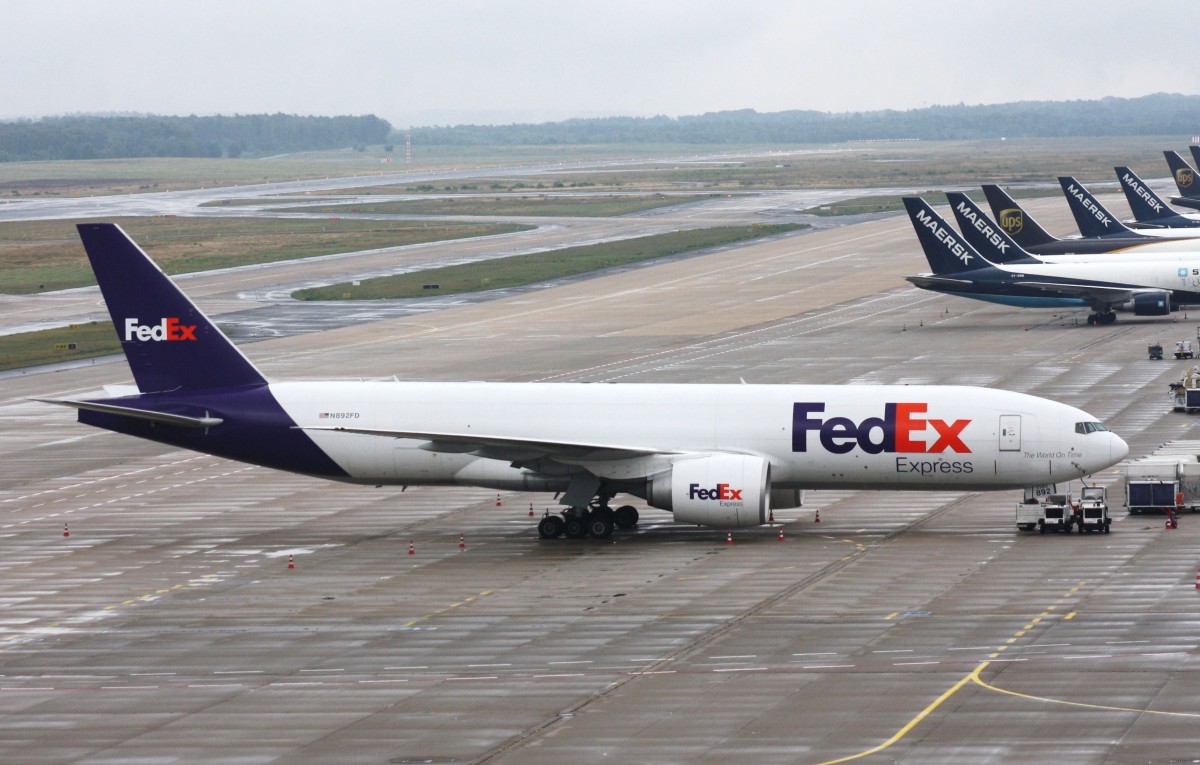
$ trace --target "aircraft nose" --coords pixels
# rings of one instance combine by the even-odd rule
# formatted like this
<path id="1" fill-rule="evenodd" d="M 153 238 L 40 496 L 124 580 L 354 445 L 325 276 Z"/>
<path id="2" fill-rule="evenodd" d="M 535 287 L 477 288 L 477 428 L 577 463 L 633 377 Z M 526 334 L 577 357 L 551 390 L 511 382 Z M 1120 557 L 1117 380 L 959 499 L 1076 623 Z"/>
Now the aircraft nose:
<path id="1" fill-rule="evenodd" d="M 1110 433 L 1110 464 L 1114 464 L 1125 458 L 1129 452 L 1128 444 L 1121 438 L 1115 434 Z"/>

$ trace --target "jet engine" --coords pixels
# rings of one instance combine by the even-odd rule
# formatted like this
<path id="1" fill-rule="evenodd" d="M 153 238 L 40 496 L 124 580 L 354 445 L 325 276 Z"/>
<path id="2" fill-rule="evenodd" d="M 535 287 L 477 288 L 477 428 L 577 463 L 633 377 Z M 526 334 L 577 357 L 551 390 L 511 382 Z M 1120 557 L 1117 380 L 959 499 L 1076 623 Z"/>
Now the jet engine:
<path id="1" fill-rule="evenodd" d="M 681 458 L 673 462 L 670 469 L 650 478 L 647 487 L 647 501 L 653 507 L 672 511 L 677 521 L 721 528 L 732 528 L 762 525 L 767 521 L 770 493 L 770 473 L 768 460 L 760 457 L 730 454 L 711 454 L 701 456 Z"/>
<path id="2" fill-rule="evenodd" d="M 1159 316 L 1169 314 L 1172 309 L 1170 297 L 1170 293 L 1166 291 L 1137 294 L 1129 301 L 1123 306 L 1138 316 Z"/>

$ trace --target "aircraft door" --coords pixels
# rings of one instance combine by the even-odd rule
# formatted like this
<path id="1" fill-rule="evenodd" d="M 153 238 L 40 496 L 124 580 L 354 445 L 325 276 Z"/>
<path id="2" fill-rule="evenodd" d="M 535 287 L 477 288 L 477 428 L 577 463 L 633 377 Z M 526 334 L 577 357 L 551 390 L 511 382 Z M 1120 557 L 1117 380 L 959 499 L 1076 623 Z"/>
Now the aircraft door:
<path id="1" fill-rule="evenodd" d="M 999 451 L 1021 451 L 1021 415 L 1000 415 L 999 434 Z"/>

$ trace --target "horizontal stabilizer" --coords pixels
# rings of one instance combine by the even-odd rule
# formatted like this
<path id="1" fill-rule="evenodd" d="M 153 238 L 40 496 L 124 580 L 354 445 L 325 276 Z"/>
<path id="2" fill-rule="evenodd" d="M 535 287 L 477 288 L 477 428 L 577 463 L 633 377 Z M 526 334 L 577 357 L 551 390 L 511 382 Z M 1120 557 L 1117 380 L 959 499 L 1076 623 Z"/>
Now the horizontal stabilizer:
<path id="1" fill-rule="evenodd" d="M 182 427 L 202 429 L 220 425 L 224 419 L 213 417 L 193 417 L 96 402 L 60 399 L 34 398 L 30 400 L 66 406 L 78 409 L 130 417 L 143 420 Z"/>

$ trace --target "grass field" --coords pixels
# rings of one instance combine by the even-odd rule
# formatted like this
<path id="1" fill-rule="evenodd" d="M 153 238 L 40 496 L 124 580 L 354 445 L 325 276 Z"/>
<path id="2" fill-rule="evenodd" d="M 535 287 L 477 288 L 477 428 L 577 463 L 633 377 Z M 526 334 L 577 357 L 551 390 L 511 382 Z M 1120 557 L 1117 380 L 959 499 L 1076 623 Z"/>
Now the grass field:
<path id="1" fill-rule="evenodd" d="M 1145 178 L 1166 177 L 1167 169 L 1161 153 L 1163 148 L 1182 148 L 1186 141 L 1177 136 L 983 140 L 967 141 L 862 142 L 827 145 L 808 145 L 695 147 L 683 145 L 651 147 L 650 157 L 671 157 L 670 161 L 599 170 L 554 169 L 535 175 L 465 178 L 453 181 L 358 188 L 346 191 L 355 194 L 478 191 L 527 191 L 532 188 L 578 188 L 648 192 L 677 190 L 705 191 L 826 188 L 869 188 L 885 186 L 923 186 L 933 189 L 946 184 L 1053 182 L 1058 175 L 1071 174 L 1085 182 L 1114 181 L 1113 165 L 1126 163 Z M 719 156 L 701 159 L 695 157 L 705 153 Z M 556 147 L 556 151 L 567 153 L 571 147 Z M 616 152 L 625 147 L 610 147 Z"/>
<path id="2" fill-rule="evenodd" d="M 833 216 L 852 215 L 883 212 L 900 211 L 904 209 L 901 195 L 876 195 L 843 200 L 826 205 L 805 210 L 804 212 L 820 216 Z M 1057 197 L 1062 193 L 1056 189 L 1005 189 L 1014 199 Z M 943 191 L 926 191 L 918 195 L 933 205 L 942 205 L 947 203 Z M 987 210 L 988 205 L 982 191 L 968 192 L 968 196 Z"/>
<path id="3" fill-rule="evenodd" d="M 526 230 L 526 226 L 511 224 L 486 224 L 427 221 L 375 221 L 226 218 L 150 217 L 115 219 L 167 273 L 181 273 L 433 241 L 482 236 Z M 0 293 L 19 294 L 89 285 L 96 283 L 71 220 L 0 223 Z"/>
<path id="4" fill-rule="evenodd" d="M 120 343 L 111 321 L 105 321 L 73 326 L 19 334 L 0 336 L 0 370 L 5 370 L 99 356 L 120 352 Z"/>
<path id="5" fill-rule="evenodd" d="M 427 215 L 549 216 L 569 216 L 600 217 L 617 216 L 707 199 L 712 195 L 585 195 L 577 196 L 529 195 L 520 194 L 503 196 L 463 196 L 370 203 L 360 203 L 298 208 L 279 208 L 280 211 L 302 210 L 306 212 Z"/>
<path id="6" fill-rule="evenodd" d="M 521 286 L 680 253 L 752 239 L 805 228 L 797 224 L 707 228 L 536 253 L 362 281 L 359 285 L 345 283 L 298 291 L 292 295 L 300 300 L 365 300 L 425 297 Z M 437 290 L 427 289 L 429 284 L 437 284 Z"/>

